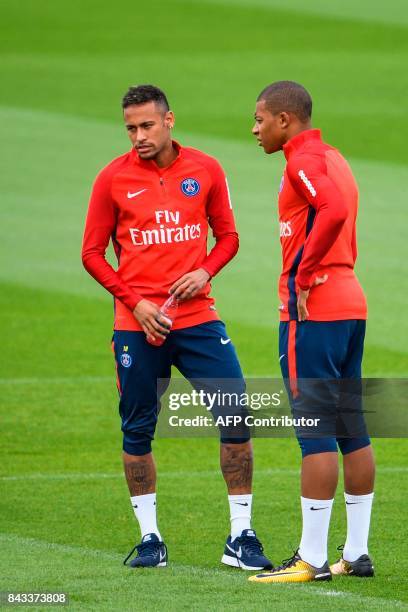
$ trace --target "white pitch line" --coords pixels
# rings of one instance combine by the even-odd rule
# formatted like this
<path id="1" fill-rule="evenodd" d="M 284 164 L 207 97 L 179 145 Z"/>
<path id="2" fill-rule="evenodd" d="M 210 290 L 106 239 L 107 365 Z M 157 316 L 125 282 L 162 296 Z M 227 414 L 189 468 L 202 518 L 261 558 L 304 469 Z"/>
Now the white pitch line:
<path id="1" fill-rule="evenodd" d="M 43 385 L 56 384 L 75 384 L 87 382 L 94 383 L 110 382 L 114 383 L 114 375 L 110 376 L 88 376 L 66 377 L 52 377 L 44 378 L 40 377 L 20 378 L 0 378 L 0 385 L 30 385 L 39 384 Z"/>
<path id="2" fill-rule="evenodd" d="M 43 385 L 54 384 L 78 384 L 86 382 L 94 383 L 111 382 L 116 385 L 114 373 L 112 376 L 83 376 L 61 377 L 42 377 L 10 378 L 0 378 L 0 385 L 32 385 L 39 384 Z M 252 376 L 247 376 L 246 379 L 253 379 L 258 377 Z M 183 380 L 174 377 L 173 381 Z"/>
<path id="3" fill-rule="evenodd" d="M 43 550 L 53 550 L 59 553 L 70 553 L 88 557 L 113 561 L 120 563 L 125 555 L 86 547 L 55 543 L 33 538 L 22 537 L 15 534 L 0 533 L 0 541 L 12 543 L 17 545 L 23 549 L 28 546 L 33 546 Z M 293 595 L 295 589 L 302 592 L 305 596 L 316 597 L 335 597 L 343 599 L 351 599 L 353 603 L 376 604 L 391 604 L 396 607 L 408 610 L 408 606 L 403 601 L 399 600 L 359 595 L 353 592 L 337 591 L 332 588 L 329 590 L 319 587 L 311 586 L 309 587 L 303 584 L 280 584 L 273 587 L 280 590 L 291 591 Z M 251 574 L 248 572 L 244 572 L 228 571 L 217 568 L 205 568 L 198 566 L 188 565 L 171 562 L 168 569 L 174 569 L 180 572 L 199 574 L 209 578 L 217 576 L 227 578 L 229 581 L 234 580 L 237 585 L 241 585 L 246 584 L 246 577 Z M 258 586 L 254 588 L 265 588 L 266 585 Z M 267 588 L 272 588 L 269 584 Z"/>
<path id="4" fill-rule="evenodd" d="M 124 474 L 118 473 L 73 473 L 51 474 L 28 474 L 24 476 L 17 475 L 15 476 L 1 476 L 0 481 L 11 481 L 34 480 L 89 480 L 118 478 Z"/>
<path id="5" fill-rule="evenodd" d="M 0 481 L 15 481 L 38 480 L 87 480 L 110 479 L 123 478 L 123 472 L 111 473 L 79 473 L 71 473 L 49 474 L 43 473 L 19 475 L 0 476 Z M 196 478 L 205 478 L 217 476 L 221 476 L 220 470 L 197 471 L 187 471 L 182 470 L 178 471 L 158 471 L 158 478 L 185 478 L 189 477 Z M 272 476 L 282 474 L 286 476 L 299 476 L 300 470 L 296 469 L 274 468 L 268 469 L 254 470 L 254 477 L 261 476 Z M 379 466 L 376 471 L 381 474 L 404 473 L 408 472 L 408 466 Z"/>
<path id="6" fill-rule="evenodd" d="M 55 384 L 68 383 L 70 384 L 86 382 L 111 382 L 116 385 L 114 373 L 110 376 L 86 376 L 56 377 L 47 377 L 5 378 L 0 378 L 0 385 L 19 385 L 42 384 Z M 257 379 L 263 380 L 267 377 L 262 377 L 255 375 L 248 375 L 245 377 L 252 380 Z M 178 377 L 173 377 L 172 381 L 180 381 L 185 379 Z"/>
<path id="7" fill-rule="evenodd" d="M 35 474 L 8 476 L 1 476 L 0 481 L 29 480 L 85 480 L 100 479 L 123 478 L 123 471 L 116 473 L 72 473 L 50 474 Z M 160 471 L 158 477 L 180 478 L 193 477 L 195 478 L 221 476 L 221 470 L 195 471 Z M 300 470 L 287 470 L 283 468 L 272 468 L 267 470 L 258 470 L 256 474 L 269 475 L 279 474 L 292 475 L 298 475 Z"/>

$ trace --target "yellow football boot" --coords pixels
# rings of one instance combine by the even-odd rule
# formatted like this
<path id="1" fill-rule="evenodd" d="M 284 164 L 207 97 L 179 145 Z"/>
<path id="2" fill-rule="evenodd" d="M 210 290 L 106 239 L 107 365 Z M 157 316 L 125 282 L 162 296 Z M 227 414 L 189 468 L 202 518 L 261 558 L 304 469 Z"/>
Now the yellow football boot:
<path id="1" fill-rule="evenodd" d="M 249 581 L 263 583 L 288 583 L 318 581 L 327 580 L 331 580 L 332 576 L 327 562 L 320 568 L 315 567 L 301 559 L 297 551 L 290 559 L 283 561 L 282 565 L 269 572 L 265 572 L 249 577 Z"/>

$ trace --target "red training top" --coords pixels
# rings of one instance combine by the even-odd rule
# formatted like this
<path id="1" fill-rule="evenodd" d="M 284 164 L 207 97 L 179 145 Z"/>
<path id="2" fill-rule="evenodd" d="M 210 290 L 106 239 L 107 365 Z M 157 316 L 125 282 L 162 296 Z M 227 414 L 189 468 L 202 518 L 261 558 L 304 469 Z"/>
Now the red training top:
<path id="1" fill-rule="evenodd" d="M 356 238 L 356 220 L 358 204 L 358 188 L 348 163 L 338 151 L 321 140 L 320 130 L 312 129 L 300 133 L 288 141 L 283 147 L 287 162 L 280 188 L 279 203 L 280 236 L 283 264 L 279 284 L 281 321 L 297 320 L 297 293 L 299 288 L 306 290 L 311 288 L 307 304 L 310 320 L 325 321 L 367 318 L 367 308 L 365 296 L 354 272 L 354 267 L 357 255 Z M 328 279 L 324 284 L 313 287 L 314 278 L 328 274 Z"/>
<path id="2" fill-rule="evenodd" d="M 239 246 L 226 178 L 220 164 L 213 158 L 195 149 L 182 147 L 173 141 L 178 153 L 177 158 L 167 167 L 161 168 L 152 160 L 142 160 L 134 149 L 111 162 L 97 176 L 91 195 L 83 240 L 82 261 L 87 271 L 115 297 L 115 329 L 140 331 L 141 327 L 132 312 L 138 302 L 145 297 L 160 306 L 167 299 L 170 286 L 185 273 L 203 267 L 212 277 L 235 256 Z M 210 282 L 195 297 L 180 304 L 173 328 L 178 329 L 218 319 L 213 300 L 209 295 Z M 107 261 L 104 255 L 111 238 L 119 265 L 116 272 Z M 208 224 L 212 229 L 216 244 L 207 256 Z"/>

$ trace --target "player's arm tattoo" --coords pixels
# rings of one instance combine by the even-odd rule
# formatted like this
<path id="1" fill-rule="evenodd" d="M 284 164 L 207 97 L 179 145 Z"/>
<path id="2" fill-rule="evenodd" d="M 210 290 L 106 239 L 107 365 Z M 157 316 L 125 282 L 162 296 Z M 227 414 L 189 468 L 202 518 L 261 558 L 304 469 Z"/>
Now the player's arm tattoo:
<path id="1" fill-rule="evenodd" d="M 126 478 L 131 495 L 143 495 L 154 491 L 155 485 L 155 472 L 151 462 L 152 461 L 140 459 L 137 461 L 126 462 L 124 467 Z"/>
<path id="2" fill-rule="evenodd" d="M 230 493 L 236 489 L 236 494 L 249 492 L 252 484 L 253 460 L 252 448 L 249 442 L 244 444 L 221 444 L 221 467 L 224 478 Z"/>

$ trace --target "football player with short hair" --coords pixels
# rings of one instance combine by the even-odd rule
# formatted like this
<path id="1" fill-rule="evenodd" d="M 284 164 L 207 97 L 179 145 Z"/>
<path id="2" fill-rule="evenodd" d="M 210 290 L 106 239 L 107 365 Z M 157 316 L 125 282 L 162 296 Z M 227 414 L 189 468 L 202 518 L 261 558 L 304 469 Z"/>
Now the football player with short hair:
<path id="1" fill-rule="evenodd" d="M 246 388 L 236 352 L 210 296 L 210 281 L 234 256 L 238 249 L 238 241 L 226 177 L 217 160 L 196 149 L 182 146 L 172 139 L 171 132 L 175 120 L 164 92 L 152 85 L 139 85 L 128 90 L 122 103 L 124 121 L 132 146 L 131 150 L 112 161 L 97 175 L 90 200 L 84 235 L 82 258 L 85 269 L 115 297 L 115 317 L 113 342 L 120 398 L 119 409 L 122 422 L 124 469 L 135 515 L 139 523 L 142 539 L 125 561 L 137 550 L 137 554 L 130 562 L 131 567 L 159 567 L 167 564 L 167 550 L 157 525 L 156 512 L 156 469 L 152 452 L 152 446 L 160 405 L 160 397 L 168 384 L 173 365 L 196 386 L 203 380 L 211 387 L 213 379 L 225 379 L 235 392 L 242 393 Z M 232 436 L 221 430 L 221 468 L 227 486 L 231 520 L 231 532 L 224 547 L 223 564 L 244 569 L 272 568 L 272 564 L 263 554 L 262 546 L 251 526 L 253 448 L 247 428 Z M 169 333 L 168 321 L 159 310 L 170 294 L 179 302 L 177 316 Z M 104 256 L 111 239 L 118 261 L 118 270 L 113 269 Z M 217 242 L 207 255 L 207 239 L 210 228 Z M 162 385 L 157 392 L 158 379 Z"/>
<path id="2" fill-rule="evenodd" d="M 278 204 L 283 265 L 279 283 L 280 313 L 279 353 L 281 370 L 286 383 L 294 416 L 318 413 L 323 425 L 319 431 L 296 431 L 302 453 L 301 496 L 303 527 L 299 549 L 277 569 L 251 577 L 255 582 L 300 582 L 331 579 L 333 574 L 373 577 L 374 570 L 367 548 L 375 473 L 372 448 L 366 430 L 361 407 L 361 369 L 367 312 L 366 299 L 354 272 L 357 254 L 356 239 L 356 221 L 358 202 L 358 189 L 350 167 L 339 151 L 324 142 L 318 129 L 311 126 L 312 99 L 304 87 L 292 81 L 279 81 L 267 86 L 259 95 L 256 103 L 255 122 L 252 133 L 268 155 L 282 150 L 287 161 L 281 183 Z M 343 456 L 347 533 L 341 559 L 330 568 L 327 561 L 327 539 L 333 501 L 338 479 L 338 448 Z"/>

